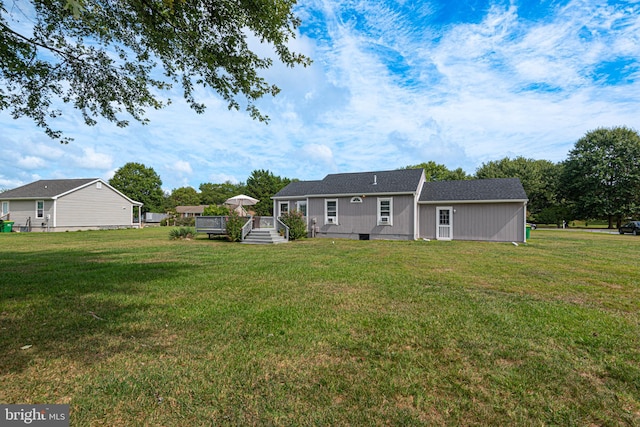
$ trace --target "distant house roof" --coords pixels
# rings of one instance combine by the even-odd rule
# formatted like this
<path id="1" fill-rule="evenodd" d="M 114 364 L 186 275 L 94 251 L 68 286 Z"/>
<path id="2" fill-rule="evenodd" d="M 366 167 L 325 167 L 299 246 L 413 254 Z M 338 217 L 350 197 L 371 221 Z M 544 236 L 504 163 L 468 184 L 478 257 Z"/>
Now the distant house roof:
<path id="1" fill-rule="evenodd" d="M 310 196 L 323 196 L 381 194 L 394 193 L 412 193 L 417 191 L 423 175 L 423 169 L 401 169 L 403 170 L 380 171 L 352 173 L 330 174 L 320 181 L 300 181 L 292 182 L 272 197 L 276 198 Z"/>
<path id="2" fill-rule="evenodd" d="M 86 179 L 68 179 L 46 180 L 39 180 L 29 184 L 4 192 L 0 193 L 0 200 L 22 200 L 45 199 L 56 199 L 79 189 L 98 182 L 111 189 L 130 202 L 135 205 L 143 206 L 141 202 L 134 201 L 101 179 L 97 178 L 88 178 Z"/>
<path id="3" fill-rule="evenodd" d="M 426 182 L 423 187 L 419 200 L 422 203 L 466 201 L 527 201 L 527 196 L 519 178 L 496 178 L 494 179 L 462 180 L 456 181 L 448 181 Z"/>
<path id="4" fill-rule="evenodd" d="M 1 193 L 0 194 L 0 199 L 33 199 L 37 198 L 44 199 L 52 199 L 74 190 L 85 185 L 100 180 L 95 178 L 89 179 L 69 179 L 47 180 L 41 180 Z"/>
<path id="5" fill-rule="evenodd" d="M 176 206 L 176 212 L 178 213 L 187 214 L 185 213 L 194 214 L 202 214 L 204 211 L 209 205 L 201 205 L 197 206 Z"/>

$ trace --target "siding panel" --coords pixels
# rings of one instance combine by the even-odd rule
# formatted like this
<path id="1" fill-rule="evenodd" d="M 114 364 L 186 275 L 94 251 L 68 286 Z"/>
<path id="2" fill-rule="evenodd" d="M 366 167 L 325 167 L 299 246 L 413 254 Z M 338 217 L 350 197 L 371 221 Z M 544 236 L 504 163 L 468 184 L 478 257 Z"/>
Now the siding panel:
<path id="1" fill-rule="evenodd" d="M 104 184 L 100 190 L 94 184 L 68 194 L 60 198 L 57 203 L 57 227 L 123 227 L 132 225 L 132 204 Z"/>
<path id="2" fill-rule="evenodd" d="M 318 237 L 352 238 L 357 239 L 362 234 L 369 235 L 371 239 L 395 239 L 402 240 L 413 239 L 414 210 L 413 206 L 414 196 L 410 195 L 385 196 L 393 198 L 393 225 L 377 225 L 378 196 L 367 196 L 362 198 L 362 203 L 351 203 L 352 196 L 338 198 L 338 225 L 325 224 L 325 198 L 309 198 L 308 213 L 311 225 L 315 217 Z"/>
<path id="3" fill-rule="evenodd" d="M 524 242 L 525 206 L 521 203 L 490 203 L 448 204 L 456 211 L 453 215 L 453 240 L 461 240 L 512 241 Z M 420 237 L 434 239 L 436 227 L 436 205 L 423 205 L 419 207 L 420 225 Z"/>
<path id="4" fill-rule="evenodd" d="M 13 229 L 18 231 L 20 227 L 26 226 L 28 219 L 31 218 L 32 229 L 39 230 L 46 227 L 46 219 L 47 215 L 50 215 L 51 219 L 48 226 L 53 227 L 54 210 L 54 204 L 53 200 L 44 200 L 44 218 L 36 218 L 36 200 L 11 200 L 9 208 L 10 210 L 10 220 L 15 222 Z"/>

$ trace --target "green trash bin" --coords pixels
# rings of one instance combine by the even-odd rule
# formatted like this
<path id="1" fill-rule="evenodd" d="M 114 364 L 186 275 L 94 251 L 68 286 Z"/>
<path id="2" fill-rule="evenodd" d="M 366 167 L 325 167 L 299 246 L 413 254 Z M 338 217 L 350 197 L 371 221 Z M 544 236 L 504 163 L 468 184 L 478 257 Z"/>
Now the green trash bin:
<path id="1" fill-rule="evenodd" d="M 6 232 L 8 233 L 12 231 L 12 226 L 13 228 L 14 221 L 2 221 L 1 227 L 0 228 L 0 232 Z"/>
<path id="2" fill-rule="evenodd" d="M 531 230 L 531 226 L 532 225 L 528 224 L 526 226 L 526 238 L 527 240 L 530 239 Z"/>

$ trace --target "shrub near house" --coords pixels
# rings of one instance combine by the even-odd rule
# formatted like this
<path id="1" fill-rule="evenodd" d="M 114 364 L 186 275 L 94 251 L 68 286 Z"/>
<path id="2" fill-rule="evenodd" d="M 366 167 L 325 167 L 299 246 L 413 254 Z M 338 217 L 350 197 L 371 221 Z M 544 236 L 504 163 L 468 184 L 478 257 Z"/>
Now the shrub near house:
<path id="1" fill-rule="evenodd" d="M 302 212 L 298 210 L 295 210 L 290 212 L 286 212 L 281 215 L 280 219 L 283 223 L 289 227 L 289 236 L 290 240 L 295 240 L 303 238 L 307 236 L 307 229 L 304 217 Z"/>

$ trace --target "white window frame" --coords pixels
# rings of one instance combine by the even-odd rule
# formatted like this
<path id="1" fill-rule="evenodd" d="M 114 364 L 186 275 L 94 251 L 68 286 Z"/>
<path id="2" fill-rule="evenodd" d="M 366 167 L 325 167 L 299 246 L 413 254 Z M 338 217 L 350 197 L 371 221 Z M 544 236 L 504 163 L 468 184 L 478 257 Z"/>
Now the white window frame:
<path id="1" fill-rule="evenodd" d="M 305 216 L 306 218 L 308 209 L 308 204 L 306 200 L 296 201 L 296 209 L 302 213 L 304 218 Z M 303 212 L 302 206 L 304 206 L 304 210 Z"/>
<path id="2" fill-rule="evenodd" d="M 277 216 L 282 216 L 283 212 L 283 206 L 286 206 L 286 211 L 284 212 L 288 213 L 290 210 L 290 205 L 288 201 L 284 202 L 282 201 L 278 203 L 278 209 L 279 215 Z"/>
<path id="3" fill-rule="evenodd" d="M 10 211 L 10 202 L 8 201 L 3 201 L 1 206 L 0 217 L 5 217 Z"/>
<path id="4" fill-rule="evenodd" d="M 324 208 L 325 206 L 325 225 L 337 225 L 338 223 L 338 199 L 325 199 Z M 328 206 L 330 202 L 335 202 L 335 216 L 329 216 L 329 211 Z M 329 219 L 333 217 L 333 220 Z"/>
<path id="5" fill-rule="evenodd" d="M 356 196 L 351 198 L 350 203 L 363 203 L 362 197 L 358 196 Z"/>
<path id="6" fill-rule="evenodd" d="M 384 225 L 393 226 L 393 197 L 379 197 L 377 200 L 377 225 Z M 382 212 L 382 202 L 389 202 L 389 207 L 388 212 Z M 385 222 L 382 217 L 386 217 L 387 219 Z"/>
<path id="7" fill-rule="evenodd" d="M 45 210 L 45 205 L 44 200 L 36 200 L 35 205 L 36 213 L 35 217 L 38 219 L 43 219 L 45 216 L 44 212 Z M 40 207 L 38 207 L 41 202 L 42 205 L 42 207 L 41 212 L 39 208 Z"/>

